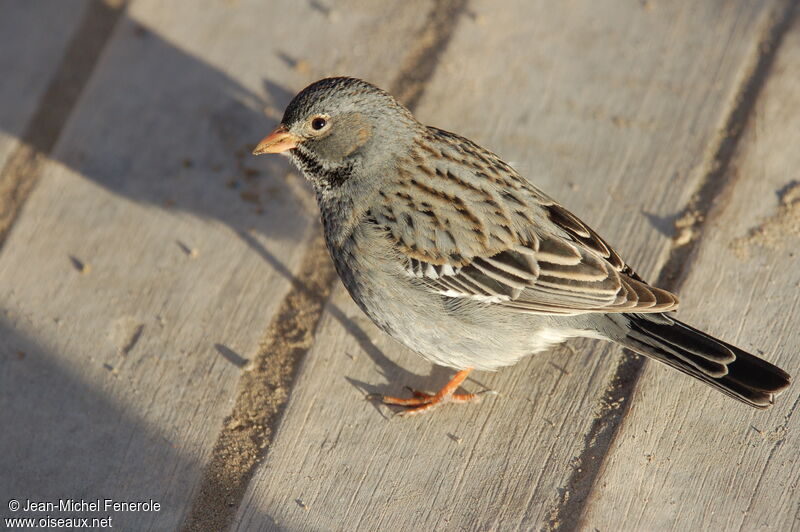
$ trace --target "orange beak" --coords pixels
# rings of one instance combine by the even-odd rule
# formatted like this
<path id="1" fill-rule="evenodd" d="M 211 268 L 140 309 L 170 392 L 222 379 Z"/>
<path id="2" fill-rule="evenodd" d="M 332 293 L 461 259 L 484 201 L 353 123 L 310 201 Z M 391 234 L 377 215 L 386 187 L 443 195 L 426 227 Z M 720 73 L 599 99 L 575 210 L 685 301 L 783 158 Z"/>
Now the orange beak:
<path id="1" fill-rule="evenodd" d="M 255 156 L 267 153 L 282 153 L 296 147 L 303 139 L 289 132 L 285 125 L 281 124 L 266 137 L 262 139 L 252 152 Z"/>

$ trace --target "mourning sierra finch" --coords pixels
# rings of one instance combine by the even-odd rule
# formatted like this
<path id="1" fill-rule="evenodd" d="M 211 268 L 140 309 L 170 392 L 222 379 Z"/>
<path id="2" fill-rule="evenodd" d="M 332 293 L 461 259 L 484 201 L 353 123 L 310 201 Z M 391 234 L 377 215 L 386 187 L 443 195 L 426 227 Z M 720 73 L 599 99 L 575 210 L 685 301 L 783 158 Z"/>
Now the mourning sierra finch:
<path id="1" fill-rule="evenodd" d="M 340 77 L 319 80 L 299 93 L 289 105 L 278 128 L 260 142 L 253 153 L 285 153 L 313 184 L 323 221 L 326 242 L 338 274 L 355 302 L 381 329 L 433 363 L 460 370 L 438 394 L 416 392 L 409 398 L 381 397 L 385 403 L 407 406 L 406 414 L 424 412 L 445 401 L 470 401 L 476 395 L 454 393 L 472 369 L 493 370 L 576 336 L 608 340 L 662 362 L 756 408 L 767 408 L 790 383 L 790 376 L 778 367 L 676 320 L 668 313 L 679 306 L 675 295 L 644 282 L 601 237 L 562 206 L 528 182 L 498 156 L 461 136 L 421 124 L 393 96 L 362 80 Z"/>

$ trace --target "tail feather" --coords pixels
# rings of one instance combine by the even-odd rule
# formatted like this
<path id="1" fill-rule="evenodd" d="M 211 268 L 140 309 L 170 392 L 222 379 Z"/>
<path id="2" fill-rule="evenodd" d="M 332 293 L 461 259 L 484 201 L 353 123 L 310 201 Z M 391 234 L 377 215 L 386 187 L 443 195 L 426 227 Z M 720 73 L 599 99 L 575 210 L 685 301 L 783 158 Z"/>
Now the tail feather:
<path id="1" fill-rule="evenodd" d="M 774 403 L 774 397 L 788 387 L 791 381 L 791 376 L 781 369 L 732 345 L 725 343 L 664 314 L 628 314 L 630 329 L 626 337 L 621 343 L 632 350 L 665 363 L 708 384 L 729 396 L 760 409 L 768 408 Z"/>

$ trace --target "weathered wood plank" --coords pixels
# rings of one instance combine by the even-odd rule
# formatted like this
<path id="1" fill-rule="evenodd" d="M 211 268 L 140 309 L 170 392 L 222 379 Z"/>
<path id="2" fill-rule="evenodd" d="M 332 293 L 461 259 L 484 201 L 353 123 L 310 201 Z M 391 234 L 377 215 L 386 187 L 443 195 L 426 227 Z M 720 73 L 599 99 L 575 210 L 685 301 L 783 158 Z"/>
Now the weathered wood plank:
<path id="1" fill-rule="evenodd" d="M 635 401 L 601 477 L 585 518 L 586 528 L 605 530 L 796 530 L 800 525 L 800 497 L 797 492 L 800 481 L 800 421 L 797 416 L 800 393 L 796 385 L 779 397 L 771 411 L 754 411 L 686 379 L 677 379 L 658 364 L 649 364 L 637 393 Z M 722 198 L 712 213 L 700 253 L 681 292 L 682 308 L 678 315 L 691 323 L 782 366 L 796 378 L 800 370 L 800 335 L 796 332 L 800 308 L 800 261 L 797 250 L 800 243 L 800 185 L 796 170 L 800 164 L 798 129 L 800 119 L 800 26 L 796 21 L 782 44 L 729 171 L 735 173 L 733 189 Z"/>
<path id="2" fill-rule="evenodd" d="M 748 2 L 714 2 L 678 5 L 587 2 L 564 4 L 519 2 L 499 10 L 488 2 L 471 5 L 471 18 L 459 27 L 415 113 L 422 121 L 464 134 L 497 151 L 530 178 L 594 225 L 647 277 L 657 270 L 670 246 L 669 218 L 687 203 L 701 174 L 705 151 L 725 117 L 749 56 L 754 50 L 767 5 Z M 304 363 L 276 439 L 240 507 L 238 529 L 257 530 L 272 527 L 296 530 L 469 529 L 557 527 L 568 509 L 573 464 L 590 444 L 590 427 L 601 410 L 619 351 L 586 341 L 575 345 L 581 353 L 570 355 L 565 348 L 536 357 L 497 374 L 477 374 L 465 387 L 478 391 L 484 385 L 501 393 L 477 406 L 446 407 L 429 416 L 399 420 L 386 417 L 388 411 L 363 400 L 366 392 L 400 393 L 403 384 L 427 390 L 440 387 L 453 372 L 431 367 L 377 331 L 339 288 L 318 331 L 318 342 Z"/>
<path id="3" fill-rule="evenodd" d="M 14 428 L 13 437 L 0 441 L 1 497 L 53 500 L 63 497 L 159 501 L 160 512 L 114 514 L 114 525 L 126 529 L 176 530 L 186 514 L 224 418 L 229 414 L 242 368 L 256 350 L 267 323 L 289 287 L 310 232 L 309 192 L 297 177 L 286 177 L 287 166 L 281 159 L 250 164 L 246 146 L 276 123 L 262 115 L 263 107 L 282 108 L 297 89 L 336 68 L 388 83 L 384 65 L 399 62 L 425 12 L 419 2 L 390 7 L 354 2 L 338 13 L 307 2 L 206 2 L 201 9 L 194 0 L 172 2 L 135 1 L 118 27 L 52 155 L 57 161 L 48 165 L 0 254 L 1 347 L 0 426 Z"/>

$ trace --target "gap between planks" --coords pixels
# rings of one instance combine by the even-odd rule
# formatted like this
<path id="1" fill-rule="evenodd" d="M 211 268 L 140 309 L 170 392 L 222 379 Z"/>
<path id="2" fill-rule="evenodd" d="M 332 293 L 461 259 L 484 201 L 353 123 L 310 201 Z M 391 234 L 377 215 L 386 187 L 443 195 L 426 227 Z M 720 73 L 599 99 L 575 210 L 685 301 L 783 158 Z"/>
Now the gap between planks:
<path id="1" fill-rule="evenodd" d="M 783 0 L 767 15 L 761 35 L 744 69 L 741 81 L 724 115 L 724 122 L 706 151 L 707 155 L 701 168 L 701 177 L 694 193 L 679 219 L 686 221 L 670 248 L 667 258 L 658 275 L 655 285 L 675 292 L 679 290 L 690 270 L 709 222 L 721 213 L 727 203 L 725 199 L 738 180 L 736 172 L 729 172 L 730 164 L 781 43 L 797 14 L 797 3 L 793 0 Z M 631 405 L 631 399 L 645 367 L 646 359 L 626 351 L 605 391 L 603 409 L 584 438 L 584 449 L 574 462 L 573 471 L 566 485 L 561 491 L 558 503 L 550 510 L 551 519 L 547 526 L 551 530 L 558 529 L 577 530 L 583 527 L 583 516 L 596 481 Z"/>

